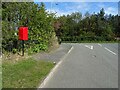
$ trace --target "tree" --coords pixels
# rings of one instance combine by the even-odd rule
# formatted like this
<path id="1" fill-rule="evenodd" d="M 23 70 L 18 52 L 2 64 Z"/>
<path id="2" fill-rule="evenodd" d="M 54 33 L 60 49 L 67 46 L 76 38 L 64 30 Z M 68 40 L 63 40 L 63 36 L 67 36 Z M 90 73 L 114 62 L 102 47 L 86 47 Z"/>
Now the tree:
<path id="1" fill-rule="evenodd" d="M 67 41 L 69 40 L 73 40 L 74 41 L 75 39 L 84 40 L 114 40 L 114 38 L 120 35 L 119 31 L 120 27 L 119 22 L 120 21 L 118 15 L 114 16 L 115 15 L 106 15 L 104 9 L 102 8 L 99 13 L 95 14 L 96 13 L 90 14 L 88 13 L 90 12 L 86 12 L 84 16 L 82 18 L 82 14 L 77 12 L 70 14 L 66 16 L 62 16 L 57 19 L 60 20 L 61 26 L 59 29 L 59 33 L 61 33 L 61 38 L 65 38 L 63 39 Z"/>
<path id="2" fill-rule="evenodd" d="M 39 52 L 41 50 L 47 50 L 52 44 L 53 46 L 53 41 L 51 40 L 55 39 L 55 34 L 53 26 L 52 26 L 54 21 L 53 14 L 49 14 L 45 9 L 45 7 L 44 3 L 42 3 L 39 5 L 32 2 L 23 2 L 19 3 L 15 2 L 4 2 L 6 3 L 2 3 L 2 9 L 3 13 L 2 24 L 3 25 L 2 30 L 3 36 L 3 40 L 2 45 L 4 50 L 5 49 L 9 47 L 7 46 L 12 46 L 10 47 L 13 51 L 14 47 L 16 49 L 19 47 L 17 46 L 20 42 L 19 40 L 18 42 L 18 38 L 19 37 L 15 36 L 15 32 L 18 32 L 18 28 L 21 26 L 28 26 L 29 30 L 29 39 L 25 44 L 28 50 L 29 48 L 31 52 Z M 7 35 L 5 34 L 8 33 Z M 17 44 L 16 43 L 17 41 Z"/>

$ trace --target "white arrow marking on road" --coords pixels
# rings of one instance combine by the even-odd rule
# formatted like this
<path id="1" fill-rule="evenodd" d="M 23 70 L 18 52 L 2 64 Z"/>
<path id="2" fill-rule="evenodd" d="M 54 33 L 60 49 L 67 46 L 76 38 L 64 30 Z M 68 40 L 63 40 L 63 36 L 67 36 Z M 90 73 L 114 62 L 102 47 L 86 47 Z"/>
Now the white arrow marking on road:
<path id="1" fill-rule="evenodd" d="M 91 45 L 86 45 L 84 46 L 92 50 L 93 48 L 93 46 Z"/>

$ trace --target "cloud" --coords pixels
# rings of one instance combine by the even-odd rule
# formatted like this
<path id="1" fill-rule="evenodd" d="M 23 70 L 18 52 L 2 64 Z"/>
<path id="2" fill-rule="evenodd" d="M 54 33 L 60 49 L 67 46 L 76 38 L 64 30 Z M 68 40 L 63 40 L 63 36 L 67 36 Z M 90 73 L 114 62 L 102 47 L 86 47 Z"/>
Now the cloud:
<path id="1" fill-rule="evenodd" d="M 105 4 L 101 2 L 100 4 L 99 2 L 98 6 L 97 4 L 98 8 L 105 8 Z"/>
<path id="2" fill-rule="evenodd" d="M 102 7 L 103 8 L 104 8 L 106 14 L 111 14 L 115 15 L 118 14 L 118 11 L 116 7 L 112 6 L 110 5 L 112 4 L 107 4 L 103 2 L 98 3 L 94 3 L 80 2 L 79 3 L 73 2 L 69 3 L 71 2 L 67 3 L 62 3 L 60 4 L 56 7 L 54 7 L 54 4 L 52 8 L 47 9 L 47 11 L 56 13 L 56 17 L 57 16 L 67 15 L 70 14 L 74 12 L 82 12 L 82 14 L 86 14 L 84 13 L 87 12 L 87 11 L 91 13 L 95 12 L 98 13 Z"/>
<path id="3" fill-rule="evenodd" d="M 54 8 L 56 9 L 48 9 L 46 10 L 50 13 L 53 12 L 51 13 L 56 13 L 56 16 L 59 16 L 71 14 L 73 11 L 69 11 L 65 12 L 67 11 L 63 11 L 59 9 Z"/>
<path id="4" fill-rule="evenodd" d="M 53 7 L 46 10 L 50 12 L 56 13 L 57 16 L 67 15 L 75 12 L 79 12 L 83 10 L 86 11 L 90 10 L 89 9 L 89 7 L 87 3 L 83 2 L 78 3 L 74 2 L 75 3 L 71 2 L 73 3 L 63 3 L 63 7 L 65 8 L 55 7 L 53 5 Z"/>
<path id="5" fill-rule="evenodd" d="M 113 6 L 108 6 L 103 3 L 99 3 L 101 4 L 98 4 L 98 6 L 100 9 L 104 8 L 106 14 L 108 14 L 117 15 L 118 13 L 118 9 Z"/>
<path id="6" fill-rule="evenodd" d="M 113 7 L 109 7 L 105 9 L 105 13 L 107 14 L 111 14 L 116 15 L 118 14 L 118 9 Z"/>
<path id="7" fill-rule="evenodd" d="M 119 2 L 119 0 L 34 0 L 34 2 L 56 2 L 57 1 L 57 2 Z M 12 0 L 6 0 L 6 1 L 12 1 Z M 4 0 L 5 1 L 5 0 Z M 19 1 L 19 0 L 18 0 Z"/>
<path id="8" fill-rule="evenodd" d="M 74 10 L 79 11 L 85 9 L 83 10 L 88 11 L 90 7 L 90 5 L 88 3 L 84 2 L 76 2 L 78 3 L 75 2 L 71 5 L 69 5 L 69 4 L 65 7 L 70 10 Z"/>

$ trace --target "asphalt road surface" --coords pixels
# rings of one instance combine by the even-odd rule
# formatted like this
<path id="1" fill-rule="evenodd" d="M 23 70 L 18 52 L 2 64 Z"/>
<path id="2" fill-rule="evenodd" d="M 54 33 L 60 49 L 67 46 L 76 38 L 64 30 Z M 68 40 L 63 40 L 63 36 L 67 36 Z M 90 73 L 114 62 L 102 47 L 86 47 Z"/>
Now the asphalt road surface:
<path id="1" fill-rule="evenodd" d="M 47 83 L 42 87 L 45 88 L 118 88 L 118 45 L 117 43 L 113 44 L 109 44 L 89 43 L 83 43 L 81 44 L 72 44 L 73 48 L 69 54 L 68 54 L 59 66 L 55 71 L 52 77 L 51 77 L 46 81 Z"/>

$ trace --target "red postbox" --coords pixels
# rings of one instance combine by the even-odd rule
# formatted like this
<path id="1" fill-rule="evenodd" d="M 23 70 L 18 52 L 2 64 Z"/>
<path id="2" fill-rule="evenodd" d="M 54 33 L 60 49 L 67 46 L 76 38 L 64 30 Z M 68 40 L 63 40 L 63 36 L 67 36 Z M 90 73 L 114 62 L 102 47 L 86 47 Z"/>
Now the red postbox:
<path id="1" fill-rule="evenodd" d="M 28 40 L 28 27 L 20 27 L 19 30 L 19 40 Z"/>

